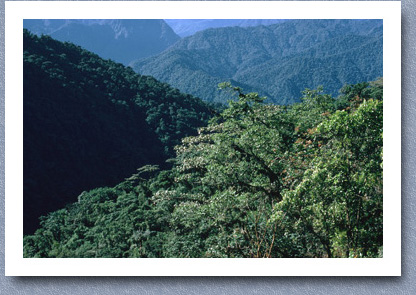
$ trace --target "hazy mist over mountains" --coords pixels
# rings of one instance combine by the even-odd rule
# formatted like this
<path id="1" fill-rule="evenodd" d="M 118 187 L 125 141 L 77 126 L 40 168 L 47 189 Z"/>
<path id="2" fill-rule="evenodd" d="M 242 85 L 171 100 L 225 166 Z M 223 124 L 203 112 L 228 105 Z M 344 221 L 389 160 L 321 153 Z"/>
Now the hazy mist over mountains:
<path id="1" fill-rule="evenodd" d="M 24 20 L 24 27 L 37 35 L 44 34 L 48 35 L 60 41 L 68 41 L 80 46 L 101 56 L 127 65 L 134 60 L 146 57 L 159 53 L 180 39 L 168 25 L 162 20 L 129 20 L 124 20 Z"/>
<path id="2" fill-rule="evenodd" d="M 152 76 L 177 88 L 182 91 L 199 97 L 206 101 L 223 103 L 227 101 L 228 96 L 216 88 L 219 83 L 227 81 L 248 91 L 253 91 L 268 97 L 270 101 L 281 104 L 289 104 L 299 100 L 302 91 L 306 88 L 315 88 L 323 84 L 327 93 L 337 96 L 340 88 L 345 84 L 374 80 L 383 75 L 382 59 L 383 51 L 383 24 L 381 20 L 288 20 L 224 19 L 108 20 L 58 20 L 24 20 L 24 27 L 36 35 L 46 34 L 57 40 L 71 42 L 95 53 L 102 57 L 130 66 L 138 73 Z"/>
<path id="3" fill-rule="evenodd" d="M 187 19 L 165 19 L 166 23 L 171 26 L 175 33 L 182 37 L 190 36 L 197 32 L 210 28 L 231 27 L 233 26 L 246 27 L 264 25 L 269 25 L 285 21 L 286 20 L 274 19 Z"/>
<path id="4" fill-rule="evenodd" d="M 254 91 L 266 96 L 273 102 L 286 104 L 298 101 L 304 88 L 315 88 L 323 84 L 326 92 L 336 96 L 343 84 L 374 80 L 382 75 L 383 38 L 382 21 L 376 20 L 291 20 L 269 26 L 212 28 L 201 31 L 182 39 L 160 54 L 136 62 L 133 67 L 137 72 L 153 76 L 160 80 L 168 83 L 184 92 L 192 94 L 208 101 L 223 102 L 227 100 L 226 94 L 217 90 L 218 83 L 226 81 L 241 87 L 246 91 Z"/>
<path id="5" fill-rule="evenodd" d="M 113 60 L 132 67 L 138 73 L 152 76 L 177 88 L 182 91 L 199 97 L 206 101 L 225 103 L 228 96 L 216 88 L 219 83 L 227 81 L 248 91 L 254 91 L 268 97 L 270 101 L 281 104 L 289 104 L 299 100 L 302 91 L 306 88 L 314 88 L 325 84 L 325 91 L 335 96 L 344 84 L 373 80 L 382 76 L 383 33 L 381 20 L 282 20 L 228 19 L 173 19 L 159 20 L 24 20 L 24 26 L 36 35 L 47 34 L 58 40 L 71 42 L 97 54 L 101 57 Z"/>
<path id="6" fill-rule="evenodd" d="M 23 27 L 38 35 L 44 34 L 48 35 L 60 41 L 67 41 L 73 43 L 98 54 L 102 57 L 112 59 L 117 62 L 129 65 L 132 61 L 159 53 L 180 39 L 180 37 L 188 36 L 204 29 L 231 26 L 241 26 L 243 27 L 261 25 L 268 25 L 282 21 L 284 20 L 224 20 L 220 19 L 204 20 L 157 20 L 153 19 L 145 20 L 132 20 L 127 19 L 119 20 L 97 19 L 87 19 L 83 20 L 71 19 L 25 19 Z"/>

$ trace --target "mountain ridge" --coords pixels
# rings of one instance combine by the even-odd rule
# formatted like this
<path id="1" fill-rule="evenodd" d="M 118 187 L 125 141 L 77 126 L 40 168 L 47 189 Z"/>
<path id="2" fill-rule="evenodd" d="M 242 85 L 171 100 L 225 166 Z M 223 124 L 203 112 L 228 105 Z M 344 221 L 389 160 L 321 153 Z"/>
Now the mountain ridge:
<path id="1" fill-rule="evenodd" d="M 24 20 L 24 28 L 28 29 L 33 33 L 39 35 L 44 34 L 49 35 L 57 40 L 71 42 L 97 54 L 104 58 L 108 58 L 127 65 L 135 59 L 147 57 L 159 53 L 180 39 L 166 23 L 162 20 L 131 20 L 127 19 L 117 20 L 68 20 L 48 20 Z"/>
<path id="2" fill-rule="evenodd" d="M 325 84 L 329 93 L 333 95 L 345 84 L 374 80 L 382 75 L 382 21 L 372 20 L 294 20 L 268 26 L 246 27 L 211 28 L 182 39 L 158 55 L 152 57 L 139 60 L 132 65 L 135 71 L 153 76 L 182 90 L 202 98 L 207 101 L 224 102 L 224 97 L 215 91 L 217 83 L 232 79 L 240 83 L 250 85 L 253 90 L 262 94 L 271 94 L 270 100 L 276 103 L 292 103 L 298 100 L 304 88 L 315 88 L 321 84 Z M 293 76 L 289 65 L 286 72 L 280 74 L 281 81 L 271 81 L 275 75 L 267 72 L 272 71 L 278 71 L 280 65 L 278 61 L 287 63 L 289 58 L 294 58 L 294 66 L 299 63 L 295 62 L 302 54 L 306 58 L 324 58 L 321 62 L 321 69 L 333 70 L 334 62 L 327 57 L 332 54 L 337 54 L 341 61 L 347 57 L 351 63 L 360 63 L 360 67 L 364 69 L 372 63 L 377 64 L 377 68 L 362 75 L 355 76 L 353 80 L 349 79 L 337 80 L 336 76 L 353 76 L 348 74 L 352 69 L 335 67 L 338 71 L 331 76 L 327 74 L 320 77 L 309 78 L 307 82 L 300 78 L 291 91 L 276 92 L 271 90 L 279 88 L 279 84 L 288 83 L 284 76 Z M 270 86 L 261 88 L 255 86 L 263 82 L 255 77 L 265 75 Z M 309 61 L 307 71 L 322 71 L 317 68 L 309 68 L 313 65 Z M 190 86 L 195 84 L 205 84 L 197 91 Z M 243 73 L 250 73 L 248 78 L 241 79 Z M 356 57 L 349 54 L 353 47 Z M 283 100 L 276 98 L 277 94 L 285 98 Z M 371 52 L 371 56 L 367 55 L 364 50 Z M 302 69 L 293 69 L 298 72 Z"/>
<path id="3" fill-rule="evenodd" d="M 234 26 L 245 27 L 263 25 L 268 25 L 285 21 L 280 19 L 164 19 L 180 37 L 186 37 L 194 34 L 197 32 L 210 28 L 230 27 Z"/>

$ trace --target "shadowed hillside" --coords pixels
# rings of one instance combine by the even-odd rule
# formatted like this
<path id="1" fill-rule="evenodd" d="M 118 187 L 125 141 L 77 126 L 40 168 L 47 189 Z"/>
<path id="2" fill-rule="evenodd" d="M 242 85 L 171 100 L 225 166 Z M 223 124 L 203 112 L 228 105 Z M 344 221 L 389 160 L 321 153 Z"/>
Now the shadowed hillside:
<path id="1" fill-rule="evenodd" d="M 25 232 L 34 231 L 39 216 L 75 200 L 81 192 L 98 186 L 114 185 L 130 175 L 138 168 L 147 164 L 155 164 L 165 166 L 165 160 L 174 155 L 173 146 L 179 143 L 181 138 L 195 133 L 196 127 L 205 125 L 210 114 L 206 104 L 150 77 L 137 75 L 131 69 L 110 61 L 106 61 L 95 55 L 72 44 L 58 42 L 47 36 L 39 38 L 25 31 L 24 36 L 24 216 Z"/>

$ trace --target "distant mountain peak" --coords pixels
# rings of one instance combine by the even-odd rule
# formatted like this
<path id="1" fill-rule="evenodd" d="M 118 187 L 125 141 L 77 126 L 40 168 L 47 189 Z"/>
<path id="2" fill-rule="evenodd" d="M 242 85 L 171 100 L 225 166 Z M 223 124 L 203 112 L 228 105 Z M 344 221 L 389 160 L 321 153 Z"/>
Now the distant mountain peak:
<path id="1" fill-rule="evenodd" d="M 263 25 L 269 25 L 283 22 L 286 20 L 278 19 L 165 19 L 166 23 L 171 26 L 175 33 L 182 37 L 186 37 L 194 34 L 200 31 L 212 28 L 233 27 L 235 26 L 240 27 L 247 27 Z"/>
<path id="2" fill-rule="evenodd" d="M 336 96 L 343 85 L 373 80 L 383 75 L 383 33 L 383 24 L 381 20 L 325 20 L 289 20 L 267 26 L 244 27 L 238 26 L 205 29 L 180 40 L 159 55 L 136 62 L 132 67 L 139 73 L 153 76 L 179 89 L 208 101 L 225 102 L 227 98 L 218 91 L 216 85 L 221 82 L 233 80 L 246 86 L 245 91 L 253 91 L 269 97 L 270 101 L 281 104 L 286 104 L 298 101 L 304 88 L 312 89 L 324 84 L 326 93 Z"/>
<path id="3" fill-rule="evenodd" d="M 60 41 L 66 41 L 71 42 L 97 54 L 104 58 L 108 58 L 127 65 L 135 60 L 157 54 L 170 46 L 181 38 L 162 20 L 152 19 L 145 20 L 127 19 L 120 20 L 94 19 L 79 20 L 73 19 L 60 20 L 56 19 L 39 19 L 37 20 L 24 20 L 24 27 L 36 35 L 46 34 Z"/>

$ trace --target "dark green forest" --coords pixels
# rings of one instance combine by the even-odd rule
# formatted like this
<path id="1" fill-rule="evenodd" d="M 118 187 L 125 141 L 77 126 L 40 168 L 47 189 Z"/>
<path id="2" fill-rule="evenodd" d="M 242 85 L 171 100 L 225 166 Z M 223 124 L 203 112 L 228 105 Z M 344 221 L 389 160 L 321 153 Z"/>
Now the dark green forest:
<path id="1" fill-rule="evenodd" d="M 212 115 L 209 106 L 200 100 L 179 91 L 150 77 L 136 74 L 132 69 L 111 61 L 103 59 L 92 53 L 70 43 L 61 43 L 47 36 L 38 37 L 24 30 L 24 194 L 24 233 L 33 233 L 38 226 L 38 218 L 42 215 L 76 201 L 79 193 L 100 186 L 115 185 L 144 165 L 153 163 L 167 168 L 166 160 L 174 156 L 173 146 L 179 144 L 182 137 L 196 134 L 196 128 L 205 125 Z"/>
<path id="2" fill-rule="evenodd" d="M 192 94 L 206 101 L 225 102 L 229 99 L 224 92 L 218 91 L 217 86 L 220 82 L 228 81 L 248 92 L 255 92 L 268 97 L 268 101 L 278 104 L 290 104 L 298 101 L 304 88 L 316 89 L 319 85 L 325 85 L 325 91 L 334 96 L 338 96 L 338 90 L 344 85 L 374 80 L 383 75 L 383 33 L 382 20 L 289 20 L 284 22 L 268 26 L 215 28 L 202 31 L 180 40 L 160 54 L 140 60 L 133 64 L 133 68 L 140 73 L 150 75 L 177 88 L 186 93 Z"/>
<path id="3" fill-rule="evenodd" d="M 210 105 L 151 77 L 137 74 L 130 68 L 98 56 L 70 43 L 62 43 L 46 36 L 38 37 L 24 30 L 24 257 L 98 257 L 149 258 L 176 257 L 227 258 L 346 257 L 355 258 L 383 256 L 383 78 L 342 85 L 337 95 L 327 91 L 325 86 L 302 90 L 296 103 L 275 104 L 256 92 L 251 92 L 237 83 L 223 82 L 216 87 L 229 102 L 224 106 Z M 40 226 L 35 221 L 41 215 Z"/>

